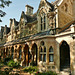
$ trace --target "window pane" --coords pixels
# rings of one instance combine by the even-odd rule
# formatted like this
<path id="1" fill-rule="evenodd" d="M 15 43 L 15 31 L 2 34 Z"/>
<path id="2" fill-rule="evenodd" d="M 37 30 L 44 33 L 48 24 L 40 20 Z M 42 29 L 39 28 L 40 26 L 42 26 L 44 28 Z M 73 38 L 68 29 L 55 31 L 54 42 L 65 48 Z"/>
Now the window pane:
<path id="1" fill-rule="evenodd" d="M 46 52 L 46 47 L 44 47 L 44 52 Z"/>
<path id="2" fill-rule="evenodd" d="M 40 56 L 40 61 L 42 61 L 42 53 Z"/>
<path id="3" fill-rule="evenodd" d="M 44 54 L 44 60 L 42 61 L 46 62 L 46 54 Z"/>
<path id="4" fill-rule="evenodd" d="M 44 15 L 44 22 L 46 22 L 46 19 Z"/>
<path id="5" fill-rule="evenodd" d="M 53 50 L 52 45 L 49 49 L 49 52 L 53 52 Z"/>
<path id="6" fill-rule="evenodd" d="M 40 51 L 43 52 L 42 48 L 40 48 Z"/>
<path id="7" fill-rule="evenodd" d="M 42 29 L 42 23 L 41 25 L 41 31 Z"/>
<path id="8" fill-rule="evenodd" d="M 53 60 L 53 54 L 49 54 L 49 62 L 53 62 L 54 58 Z"/>
<path id="9" fill-rule="evenodd" d="M 46 29 L 46 23 L 44 23 L 44 29 Z"/>

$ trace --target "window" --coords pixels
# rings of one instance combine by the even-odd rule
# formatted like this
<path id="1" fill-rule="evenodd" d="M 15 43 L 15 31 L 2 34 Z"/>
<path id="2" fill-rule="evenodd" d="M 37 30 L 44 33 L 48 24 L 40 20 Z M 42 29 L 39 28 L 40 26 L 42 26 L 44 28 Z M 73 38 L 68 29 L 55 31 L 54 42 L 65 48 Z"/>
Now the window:
<path id="1" fill-rule="evenodd" d="M 53 48 L 54 47 L 50 46 L 49 51 L 49 62 L 53 62 L 54 60 L 54 55 Z"/>
<path id="2" fill-rule="evenodd" d="M 41 47 L 41 52 L 43 52 L 42 48 Z"/>
<path id="3" fill-rule="evenodd" d="M 40 46 L 41 44 L 40 51 L 40 58 L 39 56 L 40 61 L 46 62 L 46 47 L 44 45 L 44 41 L 41 41 Z"/>
<path id="4" fill-rule="evenodd" d="M 41 18 L 41 31 L 46 29 L 46 18 L 45 13 L 42 13 Z"/>
<path id="5" fill-rule="evenodd" d="M 49 49 L 49 52 L 53 52 L 53 50 L 52 45 Z"/>
<path id="6" fill-rule="evenodd" d="M 53 54 L 49 54 L 49 62 L 53 62 L 54 58 L 53 60 Z"/>
<path id="7" fill-rule="evenodd" d="M 44 58 L 43 61 L 46 62 L 46 54 L 44 54 Z"/>
<path id="8" fill-rule="evenodd" d="M 43 46 L 44 46 L 44 41 L 41 41 L 40 45 Z"/>
<path id="9" fill-rule="evenodd" d="M 46 52 L 46 47 L 44 47 L 44 52 Z"/>
<path id="10" fill-rule="evenodd" d="M 40 56 L 40 61 L 42 61 L 42 53 Z"/>
<path id="11" fill-rule="evenodd" d="M 31 9 L 29 9 L 29 13 L 31 13 Z"/>
<path id="12" fill-rule="evenodd" d="M 46 19 L 44 15 L 44 31 L 46 28 Z"/>
<path id="13" fill-rule="evenodd" d="M 41 16 L 41 18 L 41 31 L 42 29 L 42 22 L 43 20 Z"/>
<path id="14" fill-rule="evenodd" d="M 42 29 L 42 23 L 41 25 L 41 31 Z"/>
<path id="15" fill-rule="evenodd" d="M 42 16 L 41 19 L 41 23 L 42 25 L 43 20 Z"/>

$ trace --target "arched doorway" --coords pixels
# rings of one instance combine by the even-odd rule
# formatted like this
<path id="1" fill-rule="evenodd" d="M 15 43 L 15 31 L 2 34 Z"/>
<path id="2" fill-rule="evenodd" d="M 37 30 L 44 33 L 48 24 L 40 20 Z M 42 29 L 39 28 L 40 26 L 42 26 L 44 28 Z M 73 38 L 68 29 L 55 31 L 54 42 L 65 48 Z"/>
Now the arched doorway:
<path id="1" fill-rule="evenodd" d="M 26 66 L 30 65 L 29 64 L 29 46 L 26 44 L 24 48 L 24 63 L 22 63 Z"/>
<path id="2" fill-rule="evenodd" d="M 34 43 L 32 46 L 32 50 L 31 48 L 32 52 L 31 50 L 32 54 L 32 58 L 33 66 L 36 66 L 37 64 L 37 45 Z"/>
<path id="3" fill-rule="evenodd" d="M 63 41 L 60 46 L 60 70 L 64 70 L 65 69 L 70 68 L 70 50 L 69 46 L 66 41 Z"/>

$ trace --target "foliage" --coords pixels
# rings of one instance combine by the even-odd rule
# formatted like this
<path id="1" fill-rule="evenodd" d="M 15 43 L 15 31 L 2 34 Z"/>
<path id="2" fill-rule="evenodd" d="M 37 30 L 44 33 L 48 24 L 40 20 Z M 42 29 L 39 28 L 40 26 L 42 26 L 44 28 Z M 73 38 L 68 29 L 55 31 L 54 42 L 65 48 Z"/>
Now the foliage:
<path id="1" fill-rule="evenodd" d="M 3 67 L 4 65 L 1 61 L 0 63 L 0 67 Z"/>
<path id="2" fill-rule="evenodd" d="M 35 65 L 34 67 L 32 66 L 28 66 L 30 67 L 26 67 L 22 70 L 25 72 L 29 72 L 30 74 L 34 72 L 37 72 L 38 70 L 38 69 Z"/>
<path id="3" fill-rule="evenodd" d="M 0 75 L 9 75 L 9 72 L 12 71 L 12 68 L 5 68 L 4 71 L 1 71 L 0 69 Z"/>
<path id="4" fill-rule="evenodd" d="M 7 65 L 10 67 L 17 68 L 21 65 L 19 63 L 12 60 L 10 60 Z"/>
<path id="5" fill-rule="evenodd" d="M 9 0 L 0 0 L 0 8 L 6 8 L 4 7 L 9 6 L 10 3 L 13 3 Z M 5 12 L 0 9 L 0 18 L 5 16 L 7 14 Z M 2 22 L 1 18 L 0 21 L 1 22 Z"/>
<path id="6" fill-rule="evenodd" d="M 36 66 L 36 62 L 32 61 L 30 64 L 30 65 L 35 66 Z"/>
<path id="7" fill-rule="evenodd" d="M 39 73 L 39 72 L 34 75 L 58 75 L 54 72 L 50 71 L 51 72 Z"/>
<path id="8" fill-rule="evenodd" d="M 6 57 L 6 59 L 5 57 L 3 61 L 6 66 L 7 64 L 11 59 L 11 57 Z"/>

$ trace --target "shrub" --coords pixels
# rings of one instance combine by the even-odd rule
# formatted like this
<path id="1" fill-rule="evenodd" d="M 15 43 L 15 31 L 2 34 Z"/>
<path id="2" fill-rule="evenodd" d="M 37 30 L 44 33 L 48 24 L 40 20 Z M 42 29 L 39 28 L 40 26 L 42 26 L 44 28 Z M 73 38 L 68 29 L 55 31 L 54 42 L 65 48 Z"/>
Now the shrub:
<path id="1" fill-rule="evenodd" d="M 8 63 L 9 68 L 10 67 L 17 68 L 21 65 L 19 63 L 12 60 L 11 59 Z"/>
<path id="2" fill-rule="evenodd" d="M 1 71 L 0 69 L 0 75 L 9 75 L 9 72 L 13 69 L 9 68 L 5 68 L 4 71 Z"/>
<path id="3" fill-rule="evenodd" d="M 54 72 L 50 71 L 51 72 L 39 73 L 39 72 L 34 75 L 58 75 Z"/>
<path id="4" fill-rule="evenodd" d="M 0 63 L 0 67 L 3 67 L 4 65 L 1 61 Z"/>
<path id="5" fill-rule="evenodd" d="M 26 67 L 22 70 L 25 72 L 29 72 L 30 74 L 34 72 L 37 72 L 38 70 L 38 68 L 37 67 L 29 66 L 30 67 Z"/>
<path id="6" fill-rule="evenodd" d="M 3 62 L 6 66 L 7 64 L 11 59 L 12 61 L 11 57 L 7 57 L 5 58 L 4 58 Z"/>
<path id="7" fill-rule="evenodd" d="M 30 65 L 35 66 L 36 66 L 36 62 L 32 61 L 30 64 Z"/>

